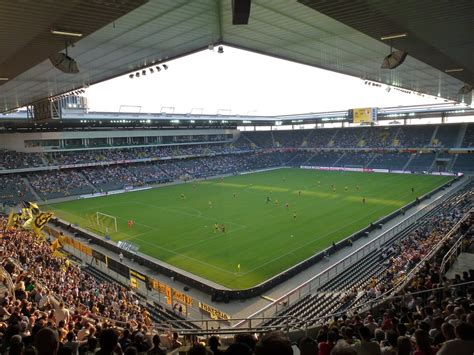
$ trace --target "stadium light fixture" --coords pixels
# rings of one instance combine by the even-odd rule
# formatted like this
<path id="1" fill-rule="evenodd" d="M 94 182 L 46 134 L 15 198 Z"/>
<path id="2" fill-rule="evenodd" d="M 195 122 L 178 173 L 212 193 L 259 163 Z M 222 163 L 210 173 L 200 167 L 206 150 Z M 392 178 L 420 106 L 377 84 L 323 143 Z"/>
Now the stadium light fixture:
<path id="1" fill-rule="evenodd" d="M 445 73 L 460 72 L 464 71 L 464 69 L 462 68 L 454 68 L 450 69 L 446 69 L 445 72 Z"/>
<path id="2" fill-rule="evenodd" d="M 464 95 L 468 94 L 473 91 L 473 86 L 468 84 L 466 84 L 462 86 L 458 93 L 460 95 Z"/>
<path id="3" fill-rule="evenodd" d="M 408 53 L 403 51 L 395 50 L 396 51 L 392 51 L 389 55 L 384 58 L 381 67 L 383 69 L 394 69 L 401 65 L 405 60 L 408 55 Z"/>
<path id="4" fill-rule="evenodd" d="M 218 48 L 218 52 L 219 54 L 223 54 L 224 52 L 223 46 L 219 46 Z"/>
<path id="5" fill-rule="evenodd" d="M 144 75 L 146 75 L 146 70 L 142 70 L 142 75 L 146 76 Z"/>
<path id="6" fill-rule="evenodd" d="M 166 70 L 168 70 L 168 65 L 167 64 L 163 64 L 163 68 Z"/>
<path id="7" fill-rule="evenodd" d="M 133 73 L 129 75 L 129 78 L 132 79 L 134 78 L 134 74 Z"/>
<path id="8" fill-rule="evenodd" d="M 150 67 L 149 70 L 152 75 L 154 72 L 153 68 Z"/>
<path id="9" fill-rule="evenodd" d="M 138 71 L 135 75 L 136 77 L 140 77 L 140 73 Z"/>
<path id="10" fill-rule="evenodd" d="M 75 60 L 71 57 L 67 55 L 67 50 L 66 53 L 55 53 L 49 58 L 53 66 L 64 73 L 69 74 L 74 74 L 79 73 L 79 69 L 77 64 Z"/>
<path id="11" fill-rule="evenodd" d="M 83 35 L 82 33 L 78 32 L 67 31 L 61 30 L 57 30 L 51 29 L 51 33 L 55 35 L 65 36 L 74 37 L 82 37 Z"/>
<path id="12" fill-rule="evenodd" d="M 158 73 L 159 72 L 161 71 L 161 68 L 158 66 L 155 67 Z"/>
<path id="13" fill-rule="evenodd" d="M 408 35 L 409 34 L 405 32 L 405 33 L 392 34 L 384 36 L 383 36 L 379 39 L 383 41 L 387 40 L 391 40 L 401 38 L 407 37 Z"/>

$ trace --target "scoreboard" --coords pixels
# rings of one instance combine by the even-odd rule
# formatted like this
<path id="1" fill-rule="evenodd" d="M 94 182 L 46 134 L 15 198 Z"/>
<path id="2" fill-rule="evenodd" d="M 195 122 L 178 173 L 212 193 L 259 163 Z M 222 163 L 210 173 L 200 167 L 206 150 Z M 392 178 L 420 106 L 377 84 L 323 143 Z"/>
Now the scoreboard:
<path id="1" fill-rule="evenodd" d="M 354 108 L 356 109 L 349 110 L 349 118 L 352 118 L 353 123 L 369 123 L 376 122 L 377 120 L 377 108 Z"/>

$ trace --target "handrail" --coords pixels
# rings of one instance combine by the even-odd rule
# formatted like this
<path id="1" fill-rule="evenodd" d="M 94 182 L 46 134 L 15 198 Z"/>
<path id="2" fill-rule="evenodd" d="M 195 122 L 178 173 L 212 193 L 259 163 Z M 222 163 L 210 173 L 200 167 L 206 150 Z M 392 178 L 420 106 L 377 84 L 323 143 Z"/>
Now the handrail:
<path id="1" fill-rule="evenodd" d="M 451 238 L 453 234 L 457 232 L 461 224 L 466 220 L 470 213 L 466 213 L 462 219 L 458 221 L 444 237 L 440 240 L 410 272 L 405 276 L 404 280 L 400 281 L 395 287 L 403 288 L 412 276 L 419 271 L 419 269 L 423 266 L 424 262 L 432 258 L 436 254 L 443 244 L 445 242 Z"/>
<path id="2" fill-rule="evenodd" d="M 446 265 L 451 257 L 454 253 L 454 252 L 458 250 L 463 241 L 465 235 L 461 235 L 458 239 L 448 251 L 443 258 L 442 261 L 440 268 L 440 276 L 442 276 L 445 272 Z M 466 218 L 474 213 L 474 208 L 471 208 L 467 214 Z"/>
<path id="3" fill-rule="evenodd" d="M 417 265 L 408 272 L 402 280 L 401 280 L 390 289 L 376 299 L 376 300 L 380 300 L 385 298 L 390 295 L 393 295 L 401 291 L 408 283 L 416 273 L 417 273 L 427 260 L 431 259 L 439 250 L 444 243 L 445 242 L 452 237 L 453 234 L 457 232 L 460 226 L 470 215 L 472 208 L 471 210 L 464 215 L 450 230 L 417 264 Z"/>
<path id="4" fill-rule="evenodd" d="M 439 205 L 447 198 L 465 184 L 461 184 L 460 186 L 441 196 L 438 196 L 433 202 L 404 219 L 399 223 L 372 240 L 368 242 L 338 262 L 330 266 L 311 278 L 300 285 L 294 288 L 268 305 L 255 312 L 246 318 L 247 321 L 260 315 L 273 307 L 278 307 L 279 304 L 283 304 L 290 296 L 295 294 L 305 287 L 312 284 L 316 280 L 326 274 L 328 276 L 326 280 L 329 280 L 330 274 L 332 270 L 336 270 L 333 276 L 337 275 L 337 270 L 338 266 L 342 265 L 344 271 L 348 266 L 352 265 L 352 258 L 356 257 L 355 263 L 358 260 L 357 257 L 360 252 L 365 256 L 364 251 L 367 249 L 371 250 L 373 245 L 376 249 L 376 244 L 379 243 L 379 247 L 386 242 L 390 240 L 402 230 L 409 226 L 415 221 L 419 219 Z M 245 321 L 242 321 L 233 326 L 238 327 L 242 325 Z M 349 261 L 348 265 L 346 267 L 346 261 Z M 393 236 L 389 234 L 394 233 Z"/>
<path id="5" fill-rule="evenodd" d="M 280 324 L 270 325 L 259 325 L 253 326 L 249 322 L 249 326 L 236 328 L 235 327 L 214 329 L 207 327 L 200 329 L 183 329 L 175 328 L 171 330 L 184 335 L 190 334 L 197 335 L 224 335 L 226 334 L 231 335 L 243 332 L 262 333 L 270 331 L 279 330 L 287 331 L 292 330 L 302 330 L 307 329 L 306 324 L 308 323 L 308 319 L 293 317 L 295 316 L 283 316 L 279 317 L 263 317 L 253 318 L 249 321 L 260 322 L 279 319 L 285 321 Z M 377 299 L 370 300 L 359 306 L 353 306 L 342 311 L 333 312 L 319 317 L 311 318 L 311 322 L 315 324 L 326 321 L 334 317 L 354 311 L 363 312 L 367 306 L 373 307 L 375 305 L 405 297 L 408 295 L 417 295 L 445 289 L 444 286 L 427 290 L 423 290 L 400 295 L 394 295 L 384 298 L 383 300 Z M 474 281 L 469 281 L 458 284 L 446 286 L 449 289 L 456 288 L 474 284 Z M 196 324 L 209 324 L 216 321 L 204 319 L 202 320 L 189 321 Z M 171 329 L 166 327 L 154 327 L 154 329 L 166 331 Z M 246 318 L 236 318 L 235 321 L 244 321 L 249 320 Z"/>

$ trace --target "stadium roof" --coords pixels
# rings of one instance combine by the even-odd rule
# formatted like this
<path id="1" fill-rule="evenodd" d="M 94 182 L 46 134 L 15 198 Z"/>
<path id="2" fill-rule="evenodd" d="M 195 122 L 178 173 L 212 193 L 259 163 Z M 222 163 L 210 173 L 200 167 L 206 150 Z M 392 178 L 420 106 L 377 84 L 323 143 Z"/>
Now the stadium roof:
<path id="1" fill-rule="evenodd" d="M 55 95 L 77 89 L 133 71 L 142 67 L 160 63 L 205 49 L 211 44 L 225 44 L 334 71 L 451 99 L 460 99 L 457 93 L 464 83 L 474 84 L 474 45 L 472 41 L 474 2 L 468 0 L 431 2 L 404 0 L 390 2 L 379 0 L 343 1 L 279 0 L 253 0 L 248 25 L 232 25 L 231 0 L 109 0 L 81 1 L 41 2 L 33 6 L 28 3 L 7 2 L 0 5 L 3 20 L 0 26 L 0 76 L 10 80 L 0 82 L 0 111 L 7 111 Z M 51 34 L 51 28 L 82 33 L 83 37 L 69 37 L 70 42 L 74 41 L 74 47 L 69 47 L 68 54 L 77 61 L 80 69 L 80 74 L 65 74 L 54 68 L 47 58 L 52 54 L 64 48 L 64 37 Z M 390 51 L 390 44 L 380 41 L 380 36 L 404 32 L 409 36 L 393 41 L 395 48 L 408 51 L 409 55 L 404 64 L 391 71 L 380 69 L 381 61 Z M 446 69 L 463 69 L 455 72 L 445 73 Z M 470 103 L 471 97 L 464 99 Z"/>

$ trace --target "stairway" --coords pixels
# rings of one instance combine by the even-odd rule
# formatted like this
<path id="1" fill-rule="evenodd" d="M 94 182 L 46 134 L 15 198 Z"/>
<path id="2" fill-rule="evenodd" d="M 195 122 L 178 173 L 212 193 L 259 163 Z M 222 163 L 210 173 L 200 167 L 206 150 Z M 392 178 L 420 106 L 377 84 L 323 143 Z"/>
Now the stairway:
<path id="1" fill-rule="evenodd" d="M 33 187 L 30 182 L 27 178 L 28 177 L 24 177 L 22 178 L 25 184 L 30 190 L 30 191 L 32 194 L 36 199 L 36 201 L 42 201 L 42 200 Z"/>
<path id="2" fill-rule="evenodd" d="M 238 139 L 241 137 L 242 137 L 246 140 L 251 144 L 251 146 L 259 147 L 258 145 L 245 135 L 246 134 L 241 133 Z"/>
<path id="3" fill-rule="evenodd" d="M 339 166 L 337 165 L 340 160 L 347 154 L 344 152 L 332 165 L 332 167 Z"/>
<path id="4" fill-rule="evenodd" d="M 100 192 L 98 188 L 92 184 L 92 183 L 85 174 L 81 171 L 79 172 L 78 172 L 81 176 L 88 184 L 93 190 L 95 192 Z"/>
<path id="5" fill-rule="evenodd" d="M 373 155 L 368 162 L 364 167 L 365 168 L 369 167 L 373 160 L 374 160 L 379 156 L 381 155 L 379 154 L 373 154 Z"/>
<path id="6" fill-rule="evenodd" d="M 447 171 L 452 172 L 457 159 L 458 159 L 459 154 L 454 154 L 454 155 L 451 159 L 451 160 L 448 164 L 446 168 Z"/>
<path id="7" fill-rule="evenodd" d="M 337 135 L 337 134 L 339 131 L 339 129 L 336 129 L 335 132 L 331 138 L 328 143 L 328 147 L 329 145 L 329 143 L 333 141 L 335 141 L 335 139 Z"/>
<path id="8" fill-rule="evenodd" d="M 402 171 L 405 171 L 415 157 L 417 155 L 415 154 L 411 154 L 411 155 L 406 164 L 403 166 Z"/>
<path id="9" fill-rule="evenodd" d="M 462 123 L 459 129 L 458 135 L 454 144 L 453 148 L 457 148 L 462 146 L 462 142 L 463 142 L 468 125 L 467 123 Z"/>
<path id="10" fill-rule="evenodd" d="M 437 133 L 439 129 L 439 125 L 436 125 L 432 135 L 429 142 L 429 146 L 432 146 L 432 143 L 436 137 Z"/>

